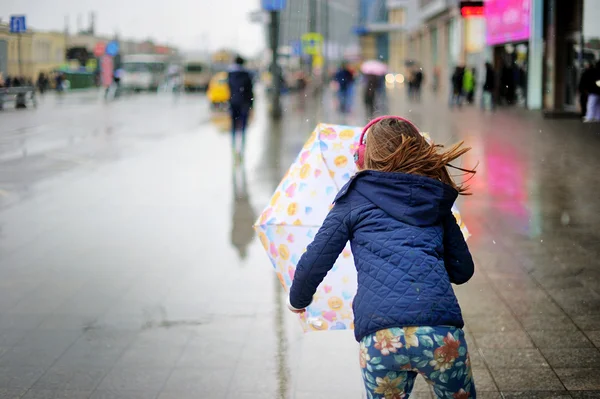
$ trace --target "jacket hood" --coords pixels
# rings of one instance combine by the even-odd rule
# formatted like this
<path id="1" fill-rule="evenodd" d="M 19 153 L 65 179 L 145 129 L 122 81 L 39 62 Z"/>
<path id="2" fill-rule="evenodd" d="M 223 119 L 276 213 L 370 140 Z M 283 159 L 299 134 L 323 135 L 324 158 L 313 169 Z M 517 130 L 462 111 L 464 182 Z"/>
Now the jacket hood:
<path id="1" fill-rule="evenodd" d="M 340 191 L 337 199 L 343 196 L 351 189 L 355 190 L 385 212 L 395 219 L 411 225 L 422 227 L 436 224 L 449 214 L 458 194 L 457 190 L 448 185 L 434 179 L 418 175 L 372 171 L 361 171 Z"/>

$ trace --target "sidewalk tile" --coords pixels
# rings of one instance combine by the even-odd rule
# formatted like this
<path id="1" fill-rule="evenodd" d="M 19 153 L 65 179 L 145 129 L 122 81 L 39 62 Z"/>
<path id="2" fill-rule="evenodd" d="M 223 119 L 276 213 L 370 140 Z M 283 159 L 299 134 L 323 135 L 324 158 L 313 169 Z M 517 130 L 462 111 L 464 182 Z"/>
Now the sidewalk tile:
<path id="1" fill-rule="evenodd" d="M 477 333 L 483 332 L 488 333 L 508 331 L 516 331 L 522 329 L 515 317 L 510 314 L 503 314 L 501 315 L 487 315 L 465 316 L 466 329 L 472 333 L 479 332 Z"/>
<path id="2" fill-rule="evenodd" d="M 518 316 L 519 321 L 521 322 L 526 331 L 546 331 L 550 330 L 555 331 L 575 331 L 579 328 L 571 321 L 569 317 L 563 315 L 535 314 L 526 314 Z"/>
<path id="3" fill-rule="evenodd" d="M 61 390 L 44 390 L 30 389 L 27 393 L 22 399 L 88 399 L 92 393 L 90 390 L 89 392 L 83 391 Z"/>
<path id="4" fill-rule="evenodd" d="M 121 390 L 96 390 L 90 397 L 90 399 L 154 399 L 157 397 L 157 393 L 150 391 L 143 391 Z"/>
<path id="5" fill-rule="evenodd" d="M 550 367 L 540 352 L 536 349 L 503 349 L 497 348 L 495 349 L 482 349 L 485 361 L 492 370 L 492 374 L 496 368 L 523 368 Z"/>
<path id="6" fill-rule="evenodd" d="M 523 398 L 530 399 L 567 399 L 572 397 L 568 392 L 564 391 L 560 392 L 554 391 L 532 391 L 512 392 L 508 391 L 503 393 L 504 399 L 519 399 Z"/>
<path id="7" fill-rule="evenodd" d="M 533 343 L 526 333 L 521 330 L 515 331 L 493 332 L 487 333 L 483 332 L 477 333 L 473 333 L 476 343 L 479 348 L 532 348 L 534 347 Z"/>
<path id="8" fill-rule="evenodd" d="M 557 347 L 557 343 L 562 348 L 586 348 L 593 347 L 592 343 L 588 340 L 586 336 L 578 330 L 568 331 L 569 332 L 557 330 L 550 329 L 543 331 L 530 331 L 529 334 L 537 348 L 553 348 Z"/>
<path id="9" fill-rule="evenodd" d="M 583 331 L 592 342 L 596 347 L 600 348 L 600 330 L 595 330 L 597 331 Z"/>
<path id="10" fill-rule="evenodd" d="M 556 369 L 556 373 L 568 390 L 600 390 L 600 368 L 567 368 L 563 369 Z"/>
<path id="11" fill-rule="evenodd" d="M 473 380 L 475 384 L 477 391 L 488 392 L 497 392 L 498 388 L 492 377 L 487 369 L 483 368 L 473 368 Z"/>
<path id="12" fill-rule="evenodd" d="M 559 390 L 564 390 L 563 386 L 553 371 L 547 368 L 520 369 L 514 368 L 512 369 L 498 369 L 494 370 L 494 378 L 502 392 L 509 391 L 536 391 Z"/>
<path id="13" fill-rule="evenodd" d="M 553 348 L 541 348 L 542 353 L 552 367 L 556 369 L 563 368 L 600 368 L 600 351 L 595 348 L 560 348 L 561 341 L 557 341 L 557 345 Z M 566 337 L 565 340 L 569 338 Z"/>

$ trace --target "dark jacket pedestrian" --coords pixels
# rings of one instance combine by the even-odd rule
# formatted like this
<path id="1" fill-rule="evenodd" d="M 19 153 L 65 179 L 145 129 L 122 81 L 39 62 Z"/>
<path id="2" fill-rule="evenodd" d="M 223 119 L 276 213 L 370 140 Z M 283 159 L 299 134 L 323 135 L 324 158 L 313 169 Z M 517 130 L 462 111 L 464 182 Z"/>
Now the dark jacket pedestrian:
<path id="1" fill-rule="evenodd" d="M 254 98 L 253 87 L 253 81 L 251 73 L 244 67 L 245 60 L 238 56 L 235 61 L 235 64 L 228 69 L 228 84 L 230 92 L 230 102 L 229 100 L 232 132 L 232 146 L 234 154 L 238 161 L 242 159 L 245 147 L 245 135 L 250 112 L 253 105 Z M 241 143 L 238 149 L 236 131 L 237 133 L 238 127 L 241 132 Z"/>
<path id="2" fill-rule="evenodd" d="M 340 112 L 344 113 L 349 112 L 350 105 L 350 101 L 349 97 L 354 80 L 354 76 L 345 63 L 343 63 L 334 76 L 334 79 L 338 85 L 338 92 L 339 108 Z"/>
<path id="3" fill-rule="evenodd" d="M 590 89 L 593 89 L 593 75 L 594 73 L 592 65 L 591 66 L 588 62 L 585 66 L 580 78 L 578 86 L 578 90 L 580 94 L 580 104 L 582 116 L 585 117 L 587 110 L 587 105 L 589 93 Z"/>
<path id="4" fill-rule="evenodd" d="M 450 103 L 450 107 L 456 106 L 460 107 L 462 106 L 463 86 L 464 74 L 465 68 L 458 65 L 455 69 L 453 74 L 451 78 L 452 92 Z"/>
<path id="5" fill-rule="evenodd" d="M 452 83 L 453 91 L 456 94 L 462 94 L 464 75 L 464 67 L 456 67 L 453 74 L 451 79 Z"/>
<path id="6" fill-rule="evenodd" d="M 363 97 L 368 119 L 369 118 L 374 118 L 375 112 L 377 97 L 379 91 L 380 79 L 378 76 L 370 74 L 364 75 L 365 81 L 364 92 Z"/>
<path id="7" fill-rule="evenodd" d="M 489 62 L 485 64 L 485 82 L 484 80 L 483 90 L 487 92 L 493 92 L 495 88 L 495 72 L 491 64 Z"/>
<path id="8" fill-rule="evenodd" d="M 600 61 L 591 70 L 589 78 L 586 81 L 588 95 L 587 112 L 584 121 L 589 122 L 600 122 Z"/>
<path id="9" fill-rule="evenodd" d="M 340 91 L 347 91 L 354 82 L 354 77 L 352 73 L 344 63 L 338 70 L 335 75 L 334 79 L 337 83 Z"/>

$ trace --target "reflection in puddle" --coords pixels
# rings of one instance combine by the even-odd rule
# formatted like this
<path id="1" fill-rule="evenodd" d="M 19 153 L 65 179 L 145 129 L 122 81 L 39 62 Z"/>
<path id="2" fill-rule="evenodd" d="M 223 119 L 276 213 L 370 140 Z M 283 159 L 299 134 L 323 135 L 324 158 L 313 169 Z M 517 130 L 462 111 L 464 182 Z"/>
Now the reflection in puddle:
<path id="1" fill-rule="evenodd" d="M 247 248 L 254 238 L 254 233 L 253 224 L 256 218 L 256 215 L 251 203 L 247 188 L 246 173 L 243 163 L 239 163 L 234 166 L 233 173 L 233 183 L 234 201 L 232 213 L 232 219 L 231 242 L 233 246 L 237 249 L 240 259 L 244 260 L 247 256 Z"/>

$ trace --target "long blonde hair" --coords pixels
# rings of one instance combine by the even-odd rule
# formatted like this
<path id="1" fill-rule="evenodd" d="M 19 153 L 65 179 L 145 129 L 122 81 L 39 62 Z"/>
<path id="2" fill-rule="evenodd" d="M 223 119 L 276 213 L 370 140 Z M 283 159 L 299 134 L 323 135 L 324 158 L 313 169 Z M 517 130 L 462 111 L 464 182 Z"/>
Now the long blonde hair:
<path id="1" fill-rule="evenodd" d="M 469 151 L 472 147 L 464 147 L 463 140 L 444 151 L 439 151 L 443 146 L 438 144 L 430 143 L 421 135 L 414 125 L 394 118 L 385 118 L 370 127 L 366 135 L 365 143 L 364 164 L 365 169 L 387 172 L 397 172 L 409 174 L 415 174 L 432 178 L 451 186 L 462 195 L 470 195 L 469 187 L 455 182 L 448 172 L 448 167 L 455 168 L 472 177 L 477 172 L 473 169 L 464 169 L 449 164 Z"/>

